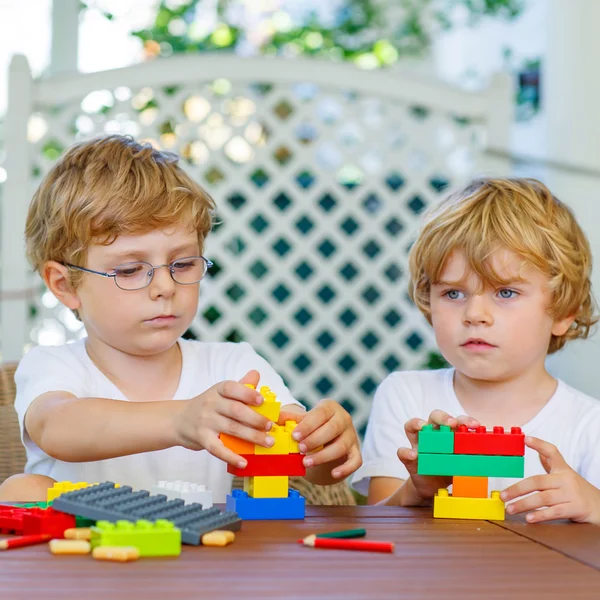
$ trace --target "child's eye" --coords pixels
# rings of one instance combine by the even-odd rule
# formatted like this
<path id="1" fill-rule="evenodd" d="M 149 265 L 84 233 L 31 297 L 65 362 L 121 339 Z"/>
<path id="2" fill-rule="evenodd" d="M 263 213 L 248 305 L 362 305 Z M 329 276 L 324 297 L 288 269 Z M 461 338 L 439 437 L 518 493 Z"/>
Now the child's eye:
<path id="1" fill-rule="evenodd" d="M 499 297 L 503 299 L 510 299 L 518 295 L 519 294 L 515 291 L 510 289 L 502 289 L 498 291 L 498 293 Z"/>
<path id="2" fill-rule="evenodd" d="M 198 264 L 198 260 L 188 260 L 184 261 L 180 260 L 173 263 L 173 268 L 180 271 L 180 270 L 184 270 L 189 269 L 194 267 Z"/>
<path id="3" fill-rule="evenodd" d="M 452 300 L 455 300 L 459 299 L 464 298 L 464 293 L 458 290 L 448 290 L 448 291 L 443 294 L 443 295 Z"/>

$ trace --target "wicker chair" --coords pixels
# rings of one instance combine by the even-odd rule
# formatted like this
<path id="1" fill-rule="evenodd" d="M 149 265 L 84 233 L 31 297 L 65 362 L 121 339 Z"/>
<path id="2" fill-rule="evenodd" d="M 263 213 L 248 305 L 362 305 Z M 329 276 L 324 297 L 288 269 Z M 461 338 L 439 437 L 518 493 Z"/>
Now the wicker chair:
<path id="1" fill-rule="evenodd" d="M 0 483 L 10 476 L 14 474 L 23 472 L 26 460 L 26 452 L 21 442 L 17 416 L 13 406 L 16 392 L 14 378 L 17 363 L 5 363 L 0 366 Z M 344 482 L 330 486 L 316 486 L 300 477 L 291 477 L 289 486 L 298 490 L 306 499 L 308 504 L 327 505 L 355 505 L 356 501 L 347 484 Z M 241 478 L 235 478 L 233 488 L 243 488 Z"/>
<path id="2" fill-rule="evenodd" d="M 15 390 L 14 374 L 18 363 L 5 363 L 0 366 L 0 483 L 10 476 L 14 474 L 23 472 L 26 460 L 26 452 L 21 442 L 17 416 L 14 408 Z"/>

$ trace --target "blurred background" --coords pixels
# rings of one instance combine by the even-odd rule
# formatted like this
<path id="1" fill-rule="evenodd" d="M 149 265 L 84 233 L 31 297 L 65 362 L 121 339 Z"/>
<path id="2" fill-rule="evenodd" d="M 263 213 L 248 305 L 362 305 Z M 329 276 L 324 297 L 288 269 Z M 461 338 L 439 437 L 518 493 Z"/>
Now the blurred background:
<path id="1" fill-rule="evenodd" d="M 429 327 L 406 297 L 406 255 L 423 210 L 446 192 L 477 174 L 531 176 L 542 180 L 574 210 L 590 239 L 595 257 L 600 250 L 598 227 L 600 180 L 600 81 L 596 65 L 600 44 L 594 25 L 600 21 L 600 4 L 595 0 L 307 0 L 0 0 L 0 161 L 2 302 L 0 318 L 3 360 L 17 360 L 32 344 L 61 344 L 85 335 L 81 324 L 48 293 L 24 262 L 22 234 L 24 219 L 33 190 L 62 151 L 75 141 L 101 133 L 121 132 L 180 154 L 185 168 L 216 198 L 220 221 L 205 252 L 215 265 L 202 289 L 199 315 L 186 336 L 208 340 L 247 340 L 275 366 L 297 396 L 309 405 L 326 395 L 341 400 L 363 432 L 375 386 L 392 370 L 443 366 Z M 596 337 L 572 344 L 548 360 L 550 371 L 581 390 L 600 398 L 600 379 L 593 375 L 600 353 Z"/>

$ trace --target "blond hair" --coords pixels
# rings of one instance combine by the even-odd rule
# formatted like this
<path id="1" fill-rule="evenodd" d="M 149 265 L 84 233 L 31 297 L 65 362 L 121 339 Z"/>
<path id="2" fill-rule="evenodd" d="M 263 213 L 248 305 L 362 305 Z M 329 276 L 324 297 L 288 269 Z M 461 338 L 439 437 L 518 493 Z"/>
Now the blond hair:
<path id="1" fill-rule="evenodd" d="M 484 284 L 498 286 L 508 283 L 493 269 L 490 257 L 497 248 L 507 249 L 518 255 L 525 264 L 548 276 L 551 299 L 548 309 L 550 316 L 556 321 L 573 316 L 575 321 L 563 336 L 552 336 L 547 353 L 557 352 L 569 340 L 587 337 L 591 328 L 597 321 L 590 280 L 592 261 L 589 242 L 569 208 L 556 198 L 542 182 L 531 179 L 479 179 L 473 181 L 463 190 L 451 195 L 431 210 L 410 252 L 409 260 L 411 279 L 409 290 L 410 297 L 431 323 L 430 286 L 438 281 L 448 259 L 454 250 L 463 250 L 470 267 Z"/>
<path id="2" fill-rule="evenodd" d="M 178 157 L 174 154 L 154 149 L 151 145 L 138 143 L 128 136 L 111 135 L 75 144 L 63 155 L 44 178 L 34 195 L 28 213 L 25 232 L 27 256 L 33 267 L 39 272 L 48 260 L 85 266 L 88 246 L 95 243 L 109 245 L 120 235 L 142 234 L 184 223 L 197 233 L 201 252 L 206 238 L 212 226 L 215 207 L 212 198 L 178 166 Z M 81 275 L 78 271 L 71 276 L 75 286 Z"/>

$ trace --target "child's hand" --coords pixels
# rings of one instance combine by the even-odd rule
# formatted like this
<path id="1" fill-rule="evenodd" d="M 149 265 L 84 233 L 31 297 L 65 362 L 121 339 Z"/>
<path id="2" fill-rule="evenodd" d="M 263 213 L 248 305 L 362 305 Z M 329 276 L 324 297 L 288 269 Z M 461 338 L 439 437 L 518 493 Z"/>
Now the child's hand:
<path id="1" fill-rule="evenodd" d="M 512 485 L 501 493 L 501 499 L 506 502 L 527 494 L 530 495 L 507 506 L 506 511 L 511 515 L 533 510 L 525 517 L 530 524 L 557 519 L 568 519 L 578 522 L 600 524 L 600 490 L 588 482 L 569 466 L 554 445 L 534 437 L 525 437 L 525 444 L 539 453 L 541 463 L 548 474 L 532 476 Z"/>
<path id="2" fill-rule="evenodd" d="M 303 413 L 282 411 L 279 421 L 294 420 L 299 423 L 292 433 L 292 438 L 299 442 L 299 448 L 302 453 L 307 453 L 323 445 L 323 448 L 305 457 L 303 462 L 306 467 L 310 468 L 327 463 L 337 462 L 331 472 L 331 476 L 336 480 L 344 478 L 358 469 L 362 463 L 359 439 L 349 414 L 343 407 L 333 400 L 327 399 L 320 402 L 310 411 Z"/>
<path id="3" fill-rule="evenodd" d="M 412 448 L 399 448 L 397 452 L 398 457 L 408 471 L 416 492 L 421 500 L 425 500 L 434 497 L 439 488 L 447 488 L 452 482 L 452 477 L 424 476 L 418 474 L 418 435 L 425 424 L 446 425 L 454 430 L 460 425 L 465 425 L 470 428 L 479 427 L 479 422 L 469 416 L 461 416 L 454 418 L 440 410 L 434 410 L 430 415 L 428 421 L 417 418 L 409 420 L 405 425 L 405 432 Z"/>
<path id="4" fill-rule="evenodd" d="M 219 439 L 219 433 L 226 433 L 261 446 L 268 447 L 273 444 L 273 438 L 265 433 L 273 425 L 267 418 L 251 409 L 249 406 L 262 404 L 263 399 L 259 392 L 244 385 L 251 384 L 256 387 L 260 378 L 258 371 L 250 371 L 239 382 L 231 381 L 220 382 L 187 402 L 184 410 L 175 416 L 175 434 L 179 445 L 194 450 L 204 450 L 230 464 L 245 468 L 247 462 L 240 456 L 226 447 Z"/>

